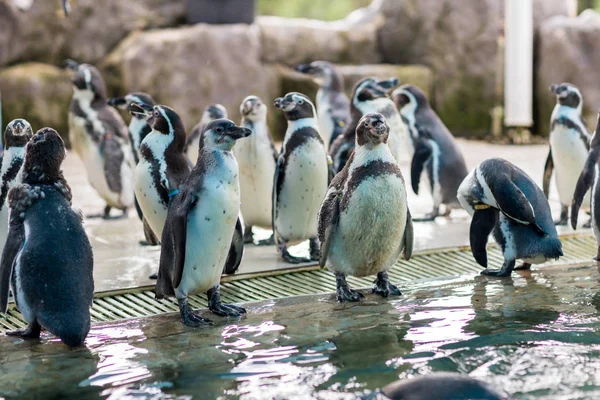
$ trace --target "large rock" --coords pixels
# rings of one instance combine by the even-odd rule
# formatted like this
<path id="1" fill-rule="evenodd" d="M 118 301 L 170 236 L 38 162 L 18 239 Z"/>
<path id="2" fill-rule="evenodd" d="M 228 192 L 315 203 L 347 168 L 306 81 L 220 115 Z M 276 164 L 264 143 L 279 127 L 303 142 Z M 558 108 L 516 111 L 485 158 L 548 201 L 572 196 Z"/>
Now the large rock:
<path id="1" fill-rule="evenodd" d="M 34 63 L 27 63 L 0 70 L 0 87 L 2 91 L 2 106 L 3 122 L 5 126 L 11 120 L 17 118 L 26 118 L 31 124 L 34 131 L 44 127 L 51 127 L 57 130 L 66 142 L 68 138 L 68 108 L 72 94 L 69 75 L 66 71 L 50 65 Z"/>
<path id="2" fill-rule="evenodd" d="M 324 60 L 336 63 L 357 64 L 368 63 L 378 63 L 381 59 L 378 49 L 377 40 L 377 31 L 380 19 L 376 18 L 366 23 L 356 23 L 352 20 L 344 20 L 329 22 L 306 19 L 294 19 L 278 17 L 265 16 L 255 19 L 261 31 L 262 59 L 267 62 L 291 65 L 319 60 Z"/>
<path id="3" fill-rule="evenodd" d="M 65 58 L 73 58 L 83 62 L 96 62 L 106 56 L 113 47 L 129 33 L 135 30 L 177 25 L 185 16 L 185 0 L 139 0 L 133 1 L 111 0 L 79 0 L 71 3 L 71 12 L 68 18 L 64 16 L 59 1 L 36 0 L 32 2 L 31 7 L 17 12 L 17 18 L 13 23 L 18 24 L 18 34 L 14 40 L 18 40 L 18 49 L 5 58 L 0 52 L 0 64 L 8 62 L 34 60 L 57 64 Z M 0 0 L 0 50 L 2 48 L 4 25 L 4 9 L 11 0 Z"/>
<path id="4" fill-rule="evenodd" d="M 549 135 L 549 124 L 551 113 L 556 101 L 555 96 L 548 90 L 551 84 L 563 82 L 569 82 L 577 86 L 582 92 L 584 99 L 584 113 L 590 129 L 594 128 L 597 113 L 600 106 L 600 87 L 598 83 L 598 67 L 600 63 L 600 43 L 598 39 L 600 32 L 600 14 L 592 10 L 586 10 L 578 18 L 569 18 L 560 16 L 552 18 L 543 23 L 540 29 L 536 92 L 538 123 L 538 132 L 544 135 Z"/>
<path id="5" fill-rule="evenodd" d="M 0 66 L 4 65 L 10 60 L 14 58 L 18 51 L 18 33 L 19 29 L 18 12 L 14 6 L 10 3 L 0 0 Z"/>
<path id="6" fill-rule="evenodd" d="M 279 90 L 279 80 L 274 68 L 260 64 L 260 33 L 258 27 L 251 25 L 211 25 L 199 24 L 189 27 L 133 33 L 114 50 L 102 66 L 108 86 L 113 92 L 146 91 L 156 98 L 159 102 L 175 109 L 183 119 L 188 131 L 198 122 L 205 107 L 213 103 L 221 103 L 227 108 L 233 120 L 239 121 L 239 106 L 244 97 L 251 94 L 260 96 L 269 106 Z M 269 114 L 275 113 L 273 107 Z"/>

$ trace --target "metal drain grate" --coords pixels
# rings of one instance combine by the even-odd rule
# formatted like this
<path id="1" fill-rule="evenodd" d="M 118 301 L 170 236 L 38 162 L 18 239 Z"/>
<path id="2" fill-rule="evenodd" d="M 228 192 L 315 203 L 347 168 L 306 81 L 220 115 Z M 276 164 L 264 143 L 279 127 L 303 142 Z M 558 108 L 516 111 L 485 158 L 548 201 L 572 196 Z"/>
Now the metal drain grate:
<path id="1" fill-rule="evenodd" d="M 281 271 L 254 276 L 243 276 L 224 277 L 222 284 L 222 298 L 225 303 L 240 303 L 309 294 L 330 293 L 336 291 L 335 280 L 330 272 L 314 267 L 310 267 L 299 270 Z M 409 261 L 401 261 L 388 273 L 392 282 L 399 282 L 447 276 L 479 273 L 482 269 L 474 260 L 468 247 L 432 250 L 418 253 Z M 92 322 L 107 322 L 129 318 L 142 317 L 179 311 L 175 300 L 156 301 L 151 286 L 126 290 L 96 293 L 91 312 Z M 589 261 L 596 253 L 596 242 L 592 234 L 561 236 L 565 256 L 553 264 L 564 264 Z M 0 314 L 0 332 L 26 327 L 26 323 L 16 309 L 14 304 L 10 304 L 7 314 Z M 494 244 L 488 248 L 488 258 L 491 265 L 500 265 L 503 259 L 499 250 Z M 349 277 L 348 282 L 354 287 L 367 287 L 372 284 L 373 278 L 356 278 Z M 202 308 L 207 306 L 206 295 L 197 295 L 188 299 L 193 308 Z"/>

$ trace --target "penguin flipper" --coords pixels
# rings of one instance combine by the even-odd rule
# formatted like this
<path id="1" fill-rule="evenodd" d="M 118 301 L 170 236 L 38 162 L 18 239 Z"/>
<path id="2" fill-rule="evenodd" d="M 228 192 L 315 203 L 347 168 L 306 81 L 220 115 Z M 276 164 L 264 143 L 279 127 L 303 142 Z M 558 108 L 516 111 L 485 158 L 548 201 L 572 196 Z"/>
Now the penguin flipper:
<path id="1" fill-rule="evenodd" d="M 553 163 L 552 152 L 551 148 L 550 148 L 544 169 L 543 182 L 543 192 L 547 199 L 548 197 L 549 199 L 549 192 L 550 182 L 552 175 L 554 166 Z"/>
<path id="2" fill-rule="evenodd" d="M 416 144 L 415 151 L 411 164 L 411 185 L 413 190 L 415 194 L 418 194 L 419 188 L 420 178 L 426 163 L 431 159 L 432 152 L 432 148 L 428 140 L 423 139 L 419 138 Z"/>
<path id="3" fill-rule="evenodd" d="M 15 260 L 19 251 L 22 247 L 24 242 L 24 227 L 22 223 L 11 223 L 9 229 L 6 243 L 3 250 L 2 257 L 0 261 L 0 312 L 5 313 L 7 312 L 10 282 Z"/>
<path id="4" fill-rule="evenodd" d="M 486 248 L 489 236 L 497 222 L 498 212 L 495 208 L 490 207 L 488 208 L 479 210 L 475 210 L 470 227 L 469 237 L 470 239 L 470 246 L 474 257 L 478 264 L 487 269 L 487 252 Z"/>
<path id="5" fill-rule="evenodd" d="M 594 178 L 596 164 L 600 155 L 600 149 L 593 149 L 589 154 L 585 164 L 576 185 L 575 191 L 573 196 L 571 212 L 571 222 L 573 229 L 576 229 L 579 210 L 586 194 L 592 185 Z"/>
<path id="6" fill-rule="evenodd" d="M 122 188 L 121 175 L 121 170 L 124 157 L 121 147 L 117 140 L 113 137 L 106 137 L 102 144 L 102 150 L 104 157 L 104 172 L 106 181 L 109 188 L 112 192 L 121 193 Z"/>
<path id="7" fill-rule="evenodd" d="M 519 223 L 526 225 L 530 225 L 541 236 L 547 235 L 536 222 L 534 210 L 532 205 L 524 194 L 513 182 L 508 175 L 500 176 L 497 183 L 492 190 L 494 197 L 501 212 L 509 218 Z"/>
<path id="8" fill-rule="evenodd" d="M 409 210 L 407 207 L 407 218 L 406 223 L 403 240 L 403 258 L 408 261 L 412 255 L 414 243 L 414 232 L 412 218 Z"/>
<path id="9" fill-rule="evenodd" d="M 319 259 L 319 264 L 322 269 L 326 264 L 327 258 L 333 242 L 333 238 L 339 224 L 340 210 L 340 203 L 342 195 L 341 191 L 333 187 L 332 187 L 323 202 L 318 217 L 318 235 L 321 243 Z"/>
<path id="10" fill-rule="evenodd" d="M 239 267 L 243 256 L 244 248 L 244 239 L 243 224 L 238 216 L 231 244 L 228 255 L 224 268 L 223 273 L 230 275 L 235 274 Z"/>
<path id="11" fill-rule="evenodd" d="M 272 229 L 276 246 L 279 242 L 279 237 L 276 230 L 276 210 L 278 193 L 278 189 L 280 185 L 279 180 L 280 175 L 280 171 L 284 162 L 283 155 L 280 155 L 277 160 L 274 177 L 272 193 Z"/>

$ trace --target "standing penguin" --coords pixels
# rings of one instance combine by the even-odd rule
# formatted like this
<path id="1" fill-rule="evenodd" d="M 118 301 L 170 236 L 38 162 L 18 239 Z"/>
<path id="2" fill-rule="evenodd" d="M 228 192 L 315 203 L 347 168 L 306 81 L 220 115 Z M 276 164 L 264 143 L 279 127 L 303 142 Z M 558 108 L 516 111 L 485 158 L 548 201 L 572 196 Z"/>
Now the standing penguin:
<path id="1" fill-rule="evenodd" d="M 406 190 L 400 169 L 387 144 L 390 130 L 383 115 L 376 113 L 369 113 L 360 119 L 356 132 L 356 148 L 344 168 L 332 181 L 319 213 L 318 228 L 321 251 L 320 263 L 321 267 L 327 266 L 336 276 L 337 290 L 337 298 L 340 302 L 349 301 L 357 301 L 364 296 L 359 292 L 350 288 L 346 281 L 346 276 L 350 275 L 360 277 L 377 274 L 373 292 L 385 296 L 401 294 L 400 290 L 389 282 L 387 271 L 394 265 L 402 252 L 406 260 L 410 259 L 413 247 L 413 228 L 410 213 L 407 204 Z"/>
<path id="2" fill-rule="evenodd" d="M 188 326 L 195 327 L 211 322 L 191 312 L 188 302 L 188 296 L 198 293 L 208 293 L 208 307 L 213 313 L 223 316 L 238 316 L 246 312 L 242 307 L 221 304 L 219 282 L 223 264 L 226 262 L 240 207 L 239 173 L 237 163 L 231 151 L 235 141 L 251 134 L 249 129 L 237 126 L 229 120 L 219 119 L 208 124 L 201 136 L 200 152 L 195 166 L 170 206 L 162 237 L 162 245 L 156 293 L 156 298 L 176 297 L 179 305 L 182 322 Z"/>
<path id="3" fill-rule="evenodd" d="M 317 218 L 320 206 L 327 191 L 329 173 L 327 153 L 320 134 L 314 106 L 307 96 L 293 92 L 275 100 L 275 107 L 283 111 L 288 123 L 281 152 L 277 163 L 273 186 L 273 230 L 278 250 L 283 260 L 292 263 L 308 262 L 319 258 L 319 245 L 317 237 Z M 287 249 L 288 245 L 302 241 L 310 239 L 310 259 L 292 256 Z"/>
<path id="4" fill-rule="evenodd" d="M 253 239 L 252 226 L 258 226 L 264 228 L 272 228 L 272 204 L 273 182 L 278 155 L 267 125 L 267 107 L 257 96 L 248 96 L 243 101 L 240 107 L 240 111 L 242 115 L 242 126 L 249 129 L 252 133 L 249 137 L 240 139 L 233 150 L 240 169 L 241 210 L 245 225 L 244 231 L 246 243 L 251 243 Z M 273 244 L 273 237 L 269 240 L 262 241 L 258 244 Z"/>
<path id="5" fill-rule="evenodd" d="M 199 123 L 193 127 L 185 143 L 184 151 L 189 159 L 194 163 L 196 162 L 198 155 L 200 137 L 205 128 L 208 123 L 217 119 L 228 118 L 227 111 L 223 105 L 219 104 L 214 104 L 206 107 Z"/>
<path id="6" fill-rule="evenodd" d="M 482 275 L 509 276 L 514 269 L 528 269 L 534 264 L 543 263 L 550 259 L 557 259 L 563 255 L 562 246 L 552 219 L 549 203 L 541 190 L 525 172 L 504 159 L 494 158 L 481 162 L 465 179 L 458 189 L 458 199 L 463 207 L 472 217 L 470 228 L 470 246 L 476 261 L 485 268 Z M 503 251 L 504 263 L 501 269 L 494 270 L 488 269 L 486 246 L 490 232 Z M 523 265 L 515 268 L 516 259 L 523 259 Z"/>
<path id="7" fill-rule="evenodd" d="M 5 149 L 0 171 L 0 249 L 3 248 L 7 238 L 9 227 L 8 223 L 9 217 L 8 193 L 10 189 L 20 183 L 18 178 L 18 174 L 23 162 L 25 150 L 25 146 L 29 141 L 33 135 L 32 129 L 29 123 L 23 119 L 15 119 L 7 125 L 3 140 L 5 145 Z"/>
<path id="8" fill-rule="evenodd" d="M 571 215 L 571 226 L 576 230 L 579 210 L 587 193 L 591 189 L 590 203 L 591 217 L 591 223 L 598 246 L 598 251 L 595 260 L 600 262 L 600 208 L 600 187 L 598 183 L 600 179 L 600 112 L 598 118 L 595 132 L 591 139 L 590 150 L 582 172 L 577 182 L 572 202 Z"/>
<path id="9" fill-rule="evenodd" d="M 463 156 L 451 133 L 435 112 L 430 106 L 422 90 L 415 86 L 409 85 L 403 85 L 394 91 L 392 95 L 394 101 L 398 108 L 403 121 L 411 132 L 415 149 L 411 165 L 411 185 L 416 195 L 419 191 L 419 183 L 423 170 L 426 170 L 434 203 L 432 212 L 423 218 L 415 218 L 414 221 L 433 221 L 439 214 L 439 209 L 442 204 L 446 206 L 446 216 L 450 213 L 451 209 L 460 208 L 457 198 L 457 189 L 468 173 Z"/>
<path id="10" fill-rule="evenodd" d="M 388 91 L 397 86 L 398 82 L 396 78 L 385 80 L 377 80 L 373 78 L 365 78 L 356 83 L 351 98 L 351 121 L 346 127 L 343 134 L 336 139 L 328 151 L 333 161 L 333 167 L 337 173 L 342 170 L 354 148 L 356 129 L 361 118 L 368 113 L 380 113 L 385 117 L 390 129 L 388 144 L 394 158 L 398 161 L 404 156 L 412 156 L 414 150 L 406 125 L 402 121 L 399 113 L 393 101 L 388 95 Z"/>
<path id="11" fill-rule="evenodd" d="M 101 217 L 109 218 L 110 211 L 113 207 L 123 211 L 123 216 L 126 216 L 127 209 L 134 204 L 132 153 L 129 144 L 127 128 L 119 113 L 108 105 L 104 80 L 96 68 L 87 64 L 78 64 L 71 60 L 67 60 L 66 66 L 73 71 L 72 81 L 74 93 L 69 110 L 69 135 L 73 149 L 78 155 L 84 164 L 90 184 L 104 200 L 107 204 Z"/>
<path id="12" fill-rule="evenodd" d="M 26 329 L 7 333 L 25 338 L 39 338 L 42 327 L 57 336 L 68 346 L 82 346 L 90 328 L 90 309 L 94 293 L 93 272 L 93 256 L 90 244 L 82 225 L 81 216 L 71 208 L 71 191 L 60 168 L 66 154 L 64 144 L 58 133 L 49 127 L 38 131 L 26 146 L 22 175 L 22 184 L 11 189 L 8 196 L 10 208 L 10 229 L 0 264 L 0 311 L 7 312 L 9 282 L 19 310 L 28 324 Z"/>
<path id="13" fill-rule="evenodd" d="M 573 85 L 566 83 L 558 85 L 552 85 L 550 89 L 557 96 L 557 103 L 553 111 L 551 118 L 550 147 L 544 170 L 543 187 L 544 193 L 548 197 L 551 177 L 554 168 L 556 171 L 556 181 L 560 202 L 562 207 L 560 218 L 555 224 L 560 225 L 566 225 L 568 220 L 568 208 L 571 203 L 578 177 L 583 169 L 588 155 L 590 136 L 581 114 L 583 99 L 579 90 Z M 589 195 L 585 199 L 586 209 L 589 199 Z"/>
<path id="14" fill-rule="evenodd" d="M 302 73 L 310 75 L 319 86 L 319 89 L 316 96 L 316 106 L 320 128 L 320 133 L 327 147 L 329 147 L 338 136 L 343 133 L 345 127 L 350 121 L 350 102 L 344 90 L 344 82 L 342 77 L 331 63 L 324 61 L 315 61 L 310 64 L 304 64 L 296 66 L 296 70 Z"/>

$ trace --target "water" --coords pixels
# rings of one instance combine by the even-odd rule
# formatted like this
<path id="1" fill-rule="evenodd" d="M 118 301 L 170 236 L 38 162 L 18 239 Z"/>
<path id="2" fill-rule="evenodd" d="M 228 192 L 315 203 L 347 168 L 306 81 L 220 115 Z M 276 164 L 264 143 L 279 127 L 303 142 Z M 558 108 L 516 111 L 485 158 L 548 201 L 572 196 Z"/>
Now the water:
<path id="1" fill-rule="evenodd" d="M 47 336 L 39 343 L 28 343 L 12 338 L 0 338 L 0 396 L 28 395 L 152 399 L 166 398 L 275 399 L 316 398 L 322 399 L 375 398 L 377 389 L 392 381 L 435 371 L 455 371 L 483 379 L 519 398 L 534 399 L 592 399 L 600 397 L 599 271 L 596 266 L 548 267 L 503 279 L 475 276 L 423 282 L 406 287 L 402 298 L 383 300 L 369 294 L 363 303 L 340 305 L 329 295 L 276 300 L 249 305 L 249 315 L 239 320 L 227 320 L 200 312 L 215 321 L 215 326 L 196 330 L 182 327 L 174 314 L 93 327 L 85 349 L 68 350 L 54 338 Z"/>

